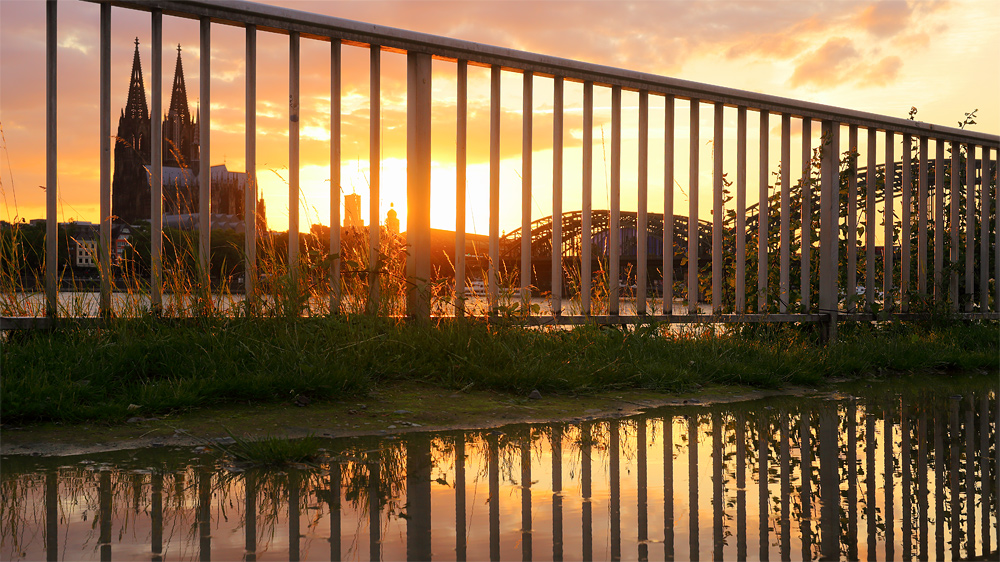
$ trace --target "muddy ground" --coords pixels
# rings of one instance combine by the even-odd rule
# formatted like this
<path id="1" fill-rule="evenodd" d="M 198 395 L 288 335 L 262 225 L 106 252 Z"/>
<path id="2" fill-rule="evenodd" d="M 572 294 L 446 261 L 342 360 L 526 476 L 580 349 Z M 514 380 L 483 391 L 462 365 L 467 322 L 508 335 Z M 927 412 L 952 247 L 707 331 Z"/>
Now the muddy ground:
<path id="1" fill-rule="evenodd" d="M 417 383 L 393 383 L 362 400 L 313 402 L 290 395 L 285 403 L 234 405 L 147 417 L 138 408 L 128 423 L 41 424 L 18 427 L 0 424 L 0 454 L 60 456 L 161 446 L 194 446 L 230 434 L 253 437 L 274 436 L 303 437 L 309 435 L 332 438 L 361 435 L 386 435 L 418 431 L 489 428 L 513 423 L 566 421 L 627 415 L 662 406 L 683 404 L 739 401 L 767 396 L 812 393 L 811 389 L 787 388 L 777 391 L 763 391 L 731 386 L 707 387 L 691 393 L 673 394 L 639 390 L 615 391 L 575 396 L 565 395 L 517 396 L 471 388 L 456 392 Z"/>

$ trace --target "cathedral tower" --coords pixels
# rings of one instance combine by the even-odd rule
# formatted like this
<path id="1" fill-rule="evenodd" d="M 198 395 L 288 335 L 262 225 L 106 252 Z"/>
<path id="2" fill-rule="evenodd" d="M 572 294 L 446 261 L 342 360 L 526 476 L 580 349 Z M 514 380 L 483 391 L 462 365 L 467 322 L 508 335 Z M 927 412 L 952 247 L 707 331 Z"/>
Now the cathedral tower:
<path id="1" fill-rule="evenodd" d="M 131 223 L 150 217 L 150 188 L 146 168 L 150 163 L 150 118 L 146 102 L 144 86 L 138 47 L 139 43 L 136 37 L 134 55 L 127 103 L 120 116 L 115 146 L 115 163 L 112 188 L 112 213 L 116 221 Z"/>

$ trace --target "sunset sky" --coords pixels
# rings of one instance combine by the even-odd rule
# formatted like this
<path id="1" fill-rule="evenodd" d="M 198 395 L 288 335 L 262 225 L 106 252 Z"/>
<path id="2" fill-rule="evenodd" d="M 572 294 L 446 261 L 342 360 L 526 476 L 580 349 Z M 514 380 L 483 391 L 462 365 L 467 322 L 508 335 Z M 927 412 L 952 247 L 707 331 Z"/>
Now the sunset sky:
<path id="1" fill-rule="evenodd" d="M 821 2 L 733 0 L 626 2 L 414 1 L 268 2 L 290 8 L 483 43 L 904 118 L 915 105 L 918 120 L 955 127 L 966 113 L 978 108 L 977 132 L 1000 133 L 1000 3 L 996 1 L 833 1 Z M 45 5 L 41 0 L 0 1 L 0 124 L 3 134 L 0 164 L 1 220 L 44 218 Z M 59 2 L 59 220 L 99 220 L 98 5 L 65 0 Z M 258 176 L 272 229 L 287 229 L 288 125 L 288 37 L 258 33 Z M 329 43 L 302 40 L 302 231 L 329 218 Z M 244 30 L 216 24 L 212 30 L 212 164 L 225 163 L 230 170 L 244 170 Z M 344 46 L 342 193 L 360 193 L 367 223 L 369 98 L 368 49 Z M 394 204 L 405 224 L 406 56 L 382 53 L 382 162 L 381 217 Z M 434 61 L 433 227 L 454 228 L 455 64 Z M 489 69 L 469 68 L 469 231 L 487 232 Z M 501 229 L 508 231 L 520 226 L 521 74 L 504 73 L 502 85 L 502 180 Z M 150 92 L 150 19 L 146 13 L 115 8 L 112 23 L 112 134 L 126 100 L 135 36 L 139 39 L 148 104 Z M 533 219 L 551 213 L 552 80 L 535 77 Z M 166 17 L 164 21 L 164 111 L 168 105 L 177 47 L 181 43 L 187 90 L 192 108 L 198 107 L 198 22 Z M 580 207 L 582 85 L 566 83 L 564 211 Z M 610 89 L 595 88 L 594 207 L 606 208 L 610 152 Z M 634 209 L 638 94 L 623 94 L 623 209 Z M 650 99 L 650 210 L 662 210 L 663 97 Z M 677 211 L 686 212 L 687 166 L 687 101 L 677 101 Z M 712 110 L 702 105 L 702 210 L 710 210 Z M 726 170 L 734 175 L 736 109 L 726 108 Z M 750 203 L 756 202 L 756 159 L 750 160 Z M 757 113 L 750 113 L 749 139 L 757 139 Z M 799 140 L 793 138 L 793 171 L 798 169 Z M 771 117 L 772 131 L 781 119 Z"/>

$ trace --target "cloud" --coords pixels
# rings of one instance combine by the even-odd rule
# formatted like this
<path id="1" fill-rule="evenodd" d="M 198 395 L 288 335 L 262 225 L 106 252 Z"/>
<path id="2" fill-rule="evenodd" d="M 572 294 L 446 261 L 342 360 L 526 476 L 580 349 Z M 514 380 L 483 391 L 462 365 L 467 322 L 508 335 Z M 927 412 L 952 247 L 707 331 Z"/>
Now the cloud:
<path id="1" fill-rule="evenodd" d="M 878 38 L 891 38 L 909 27 L 910 16 L 913 12 L 913 6 L 907 2 L 895 1 L 882 1 L 865 6 L 858 11 L 853 19 L 853 23 Z"/>
<path id="2" fill-rule="evenodd" d="M 831 86 L 842 82 L 860 55 L 849 39 L 842 37 L 835 37 L 830 39 L 819 48 L 801 57 L 790 79 L 790 84 L 794 87 L 809 85 L 818 87 Z"/>

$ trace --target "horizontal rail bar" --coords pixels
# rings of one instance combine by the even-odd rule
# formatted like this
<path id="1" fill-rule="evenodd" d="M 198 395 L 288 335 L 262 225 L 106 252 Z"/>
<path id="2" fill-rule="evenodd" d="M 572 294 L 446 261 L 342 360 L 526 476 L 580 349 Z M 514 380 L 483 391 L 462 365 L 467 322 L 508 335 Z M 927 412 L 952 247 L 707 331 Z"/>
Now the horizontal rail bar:
<path id="1" fill-rule="evenodd" d="M 803 101 L 656 75 L 422 33 L 295 10 L 234 0 L 220 1 L 196 0 L 85 0 L 143 11 L 159 9 L 166 15 L 190 18 L 209 17 L 215 23 L 240 26 L 257 25 L 259 30 L 280 33 L 298 32 L 304 37 L 322 40 L 338 38 L 349 44 L 379 47 L 384 50 L 407 52 L 411 51 L 431 53 L 435 58 L 454 61 L 466 60 L 471 64 L 484 67 L 499 66 L 504 70 L 521 72 L 529 71 L 539 76 L 557 77 L 576 82 L 590 81 L 599 86 L 617 86 L 630 91 L 648 90 L 653 93 L 709 103 L 721 103 L 731 107 L 745 106 L 775 113 L 788 113 L 793 117 L 836 122 L 917 135 L 925 135 L 950 141 L 973 142 L 996 148 L 1000 147 L 1000 135 L 993 135 Z"/>

